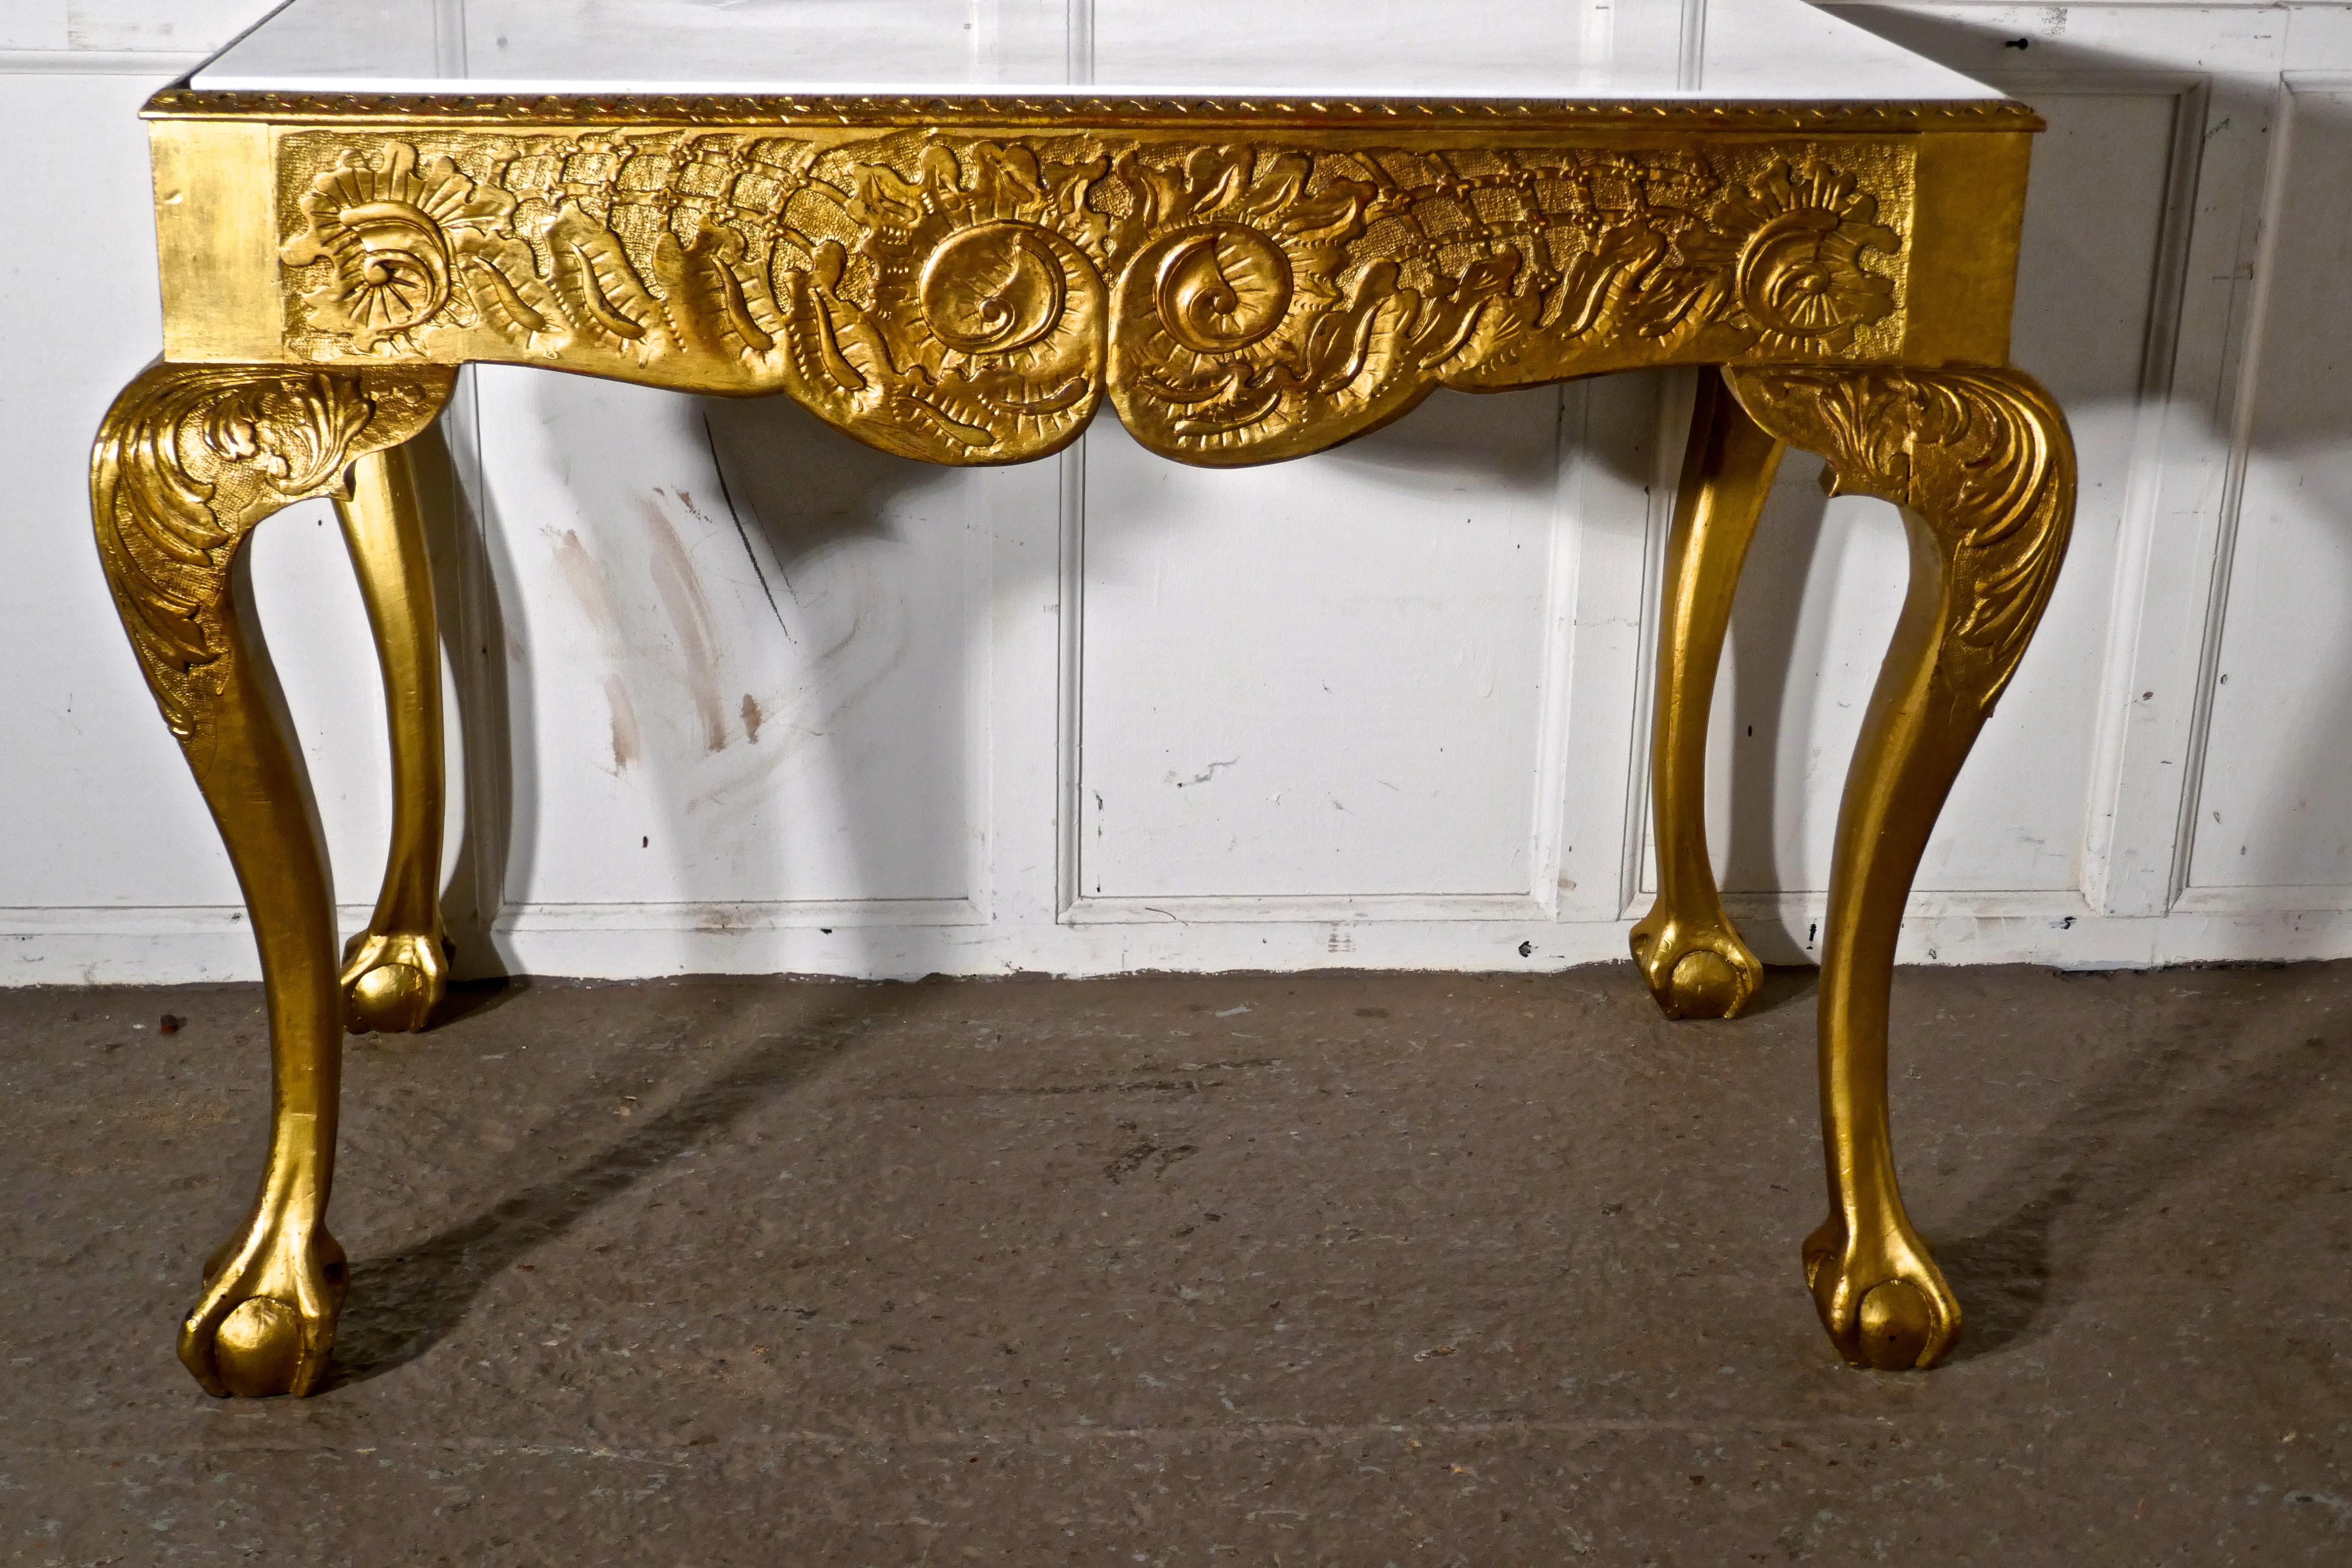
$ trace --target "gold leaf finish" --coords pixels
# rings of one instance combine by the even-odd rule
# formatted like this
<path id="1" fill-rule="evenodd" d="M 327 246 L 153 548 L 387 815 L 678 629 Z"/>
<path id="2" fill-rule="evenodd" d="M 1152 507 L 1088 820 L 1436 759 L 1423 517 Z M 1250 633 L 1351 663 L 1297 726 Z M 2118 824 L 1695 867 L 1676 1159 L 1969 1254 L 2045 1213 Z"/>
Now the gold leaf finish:
<path id="1" fill-rule="evenodd" d="M 1887 1106 L 1888 1012 L 1894 956 L 1905 899 L 1934 823 L 1979 730 L 2010 680 L 2047 605 L 2071 531 L 2076 488 L 2074 454 L 2063 414 L 2043 389 L 2019 371 L 1984 367 L 1856 371 L 1777 367 L 1725 372 L 1744 410 L 1771 437 L 1823 454 L 1833 493 L 1871 493 L 1902 507 L 1913 544 L 1910 589 L 1865 719 L 1842 802 L 1822 946 L 1820 1073 L 1831 1216 L 1804 1244 L 1805 1273 L 1824 1326 L 1849 1362 L 1876 1368 L 1930 1367 L 1948 1354 L 1960 1333 L 1960 1306 L 1906 1215 L 1895 1177 Z"/>
<path id="2" fill-rule="evenodd" d="M 1759 344 L 1769 352 L 1800 353 L 1820 342 L 1834 343 L 1895 312 L 1895 301 L 1892 280 L 1870 268 L 1868 253 L 1893 254 L 1900 249 L 1900 236 L 1876 222 L 1876 200 L 1857 191 L 1855 180 L 1817 163 L 1800 170 L 1779 166 L 1750 192 L 1731 200 L 1717 216 L 1719 224 L 1740 237 L 1732 267 L 1740 308 L 1759 331 Z"/>
<path id="3" fill-rule="evenodd" d="M 1738 578 L 1782 456 L 1782 446 L 1749 417 L 1720 376 L 1708 375 L 1699 386 L 1666 549 L 1657 645 L 1658 688 L 1653 705 L 1652 790 L 1658 891 L 1652 909 L 1628 933 L 1633 958 L 1668 1018 L 1735 1017 L 1757 994 L 1764 971 L 1723 908 L 1709 857 L 1705 821 L 1705 777 L 1709 711 Z"/>
<path id="4" fill-rule="evenodd" d="M 194 739 L 226 678 L 220 665 L 230 641 L 224 628 L 229 562 L 251 526 L 287 504 L 331 493 L 353 456 L 404 440 L 436 414 L 451 383 L 451 372 L 428 366 L 369 373 L 158 366 L 128 389 L 110 412 L 93 455 L 93 501 L 100 552 L 126 630 L 170 729 L 185 743 Z"/>
<path id="5" fill-rule="evenodd" d="M 1828 457 L 1831 494 L 1872 494 L 1919 513 L 1949 555 L 1956 591 L 1948 661 L 1937 668 L 1939 688 L 1951 701 L 1988 712 L 2006 686 L 2044 609 L 2071 531 L 2075 486 L 2074 454 L 2062 411 L 2040 386 L 2019 372 L 1958 367 L 1937 371 L 1877 370 L 1853 374 L 1792 367 L 1726 373 L 1744 405 L 1782 439 Z"/>
<path id="6" fill-rule="evenodd" d="M 929 461 L 991 464 L 1041 456 L 1076 437 L 1106 394 L 1140 442 L 1179 460 L 1223 466 L 1300 455 L 1392 419 L 1440 384 L 1495 390 L 1637 364 L 1885 356 L 1902 341 L 1905 237 L 1884 217 L 1909 202 L 1910 150 L 1900 141 L 1731 145 L 1721 150 L 1551 145 L 1493 151 L 1092 133 L 1002 141 L 929 130 L 856 137 L 676 130 L 518 136 L 417 127 L 409 134 L 293 133 L 282 142 L 290 349 L 321 363 L 369 358 L 508 359 L 719 393 L 786 392 L 860 439 Z"/>
<path id="7" fill-rule="evenodd" d="M 393 826 L 382 889 L 368 926 L 346 943 L 341 982 L 346 1023 L 352 1032 L 415 1032 L 425 1027 L 447 984 L 448 953 L 439 902 L 445 796 L 439 641 L 432 575 L 411 458 L 414 448 L 438 451 L 437 433 L 428 428 L 409 445 L 358 458 L 336 505 L 376 646 L 385 694 L 393 780 Z"/>
<path id="8" fill-rule="evenodd" d="M 454 373 L 428 365 L 369 371 L 156 364 L 122 392 L 102 423 L 93 454 L 92 498 L 101 563 L 134 650 L 219 828 L 248 904 L 266 984 L 272 1052 L 271 1140 L 260 1190 L 244 1225 L 206 1268 L 205 1292 L 182 1328 L 179 1354 L 199 1383 L 215 1394 L 308 1393 L 324 1372 L 345 1283 L 345 1257 L 324 1224 L 333 1167 L 342 1024 L 333 951 L 334 920 L 322 848 L 263 647 L 247 626 L 231 580 L 239 550 L 256 524 L 289 502 L 342 492 L 348 468 L 415 435 L 435 416 L 449 391 Z"/>

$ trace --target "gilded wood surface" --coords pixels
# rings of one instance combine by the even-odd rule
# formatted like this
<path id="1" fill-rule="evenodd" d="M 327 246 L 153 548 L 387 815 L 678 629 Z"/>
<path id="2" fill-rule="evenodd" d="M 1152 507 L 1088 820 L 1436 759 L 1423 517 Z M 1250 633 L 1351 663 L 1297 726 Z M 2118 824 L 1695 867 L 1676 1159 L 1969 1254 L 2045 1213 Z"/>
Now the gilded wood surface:
<path id="1" fill-rule="evenodd" d="M 1742 566 L 1783 457 L 1783 446 L 1750 418 L 1720 376 L 1707 375 L 1696 389 L 1686 453 L 1676 490 L 1661 583 L 1650 777 L 1657 891 L 1652 908 L 1629 933 L 1629 949 L 1662 1011 L 1670 1018 L 1737 1016 L 1758 993 L 1765 971 L 1723 908 L 1707 843 L 1705 800 L 1709 715 Z"/>
<path id="2" fill-rule="evenodd" d="M 231 581 L 237 552 L 257 523 L 293 500 L 341 492 L 352 461 L 410 438 L 435 416 L 450 389 L 454 373 L 433 365 L 337 371 L 278 366 L 204 367 L 155 364 L 125 389 L 102 422 L 93 455 L 92 500 L 101 562 L 134 650 L 219 828 L 247 901 L 266 984 L 272 1050 L 270 1142 L 259 1190 L 243 1225 L 206 1264 L 205 1290 L 182 1326 L 180 1357 L 213 1394 L 308 1393 L 326 1369 L 345 1282 L 345 1256 L 325 1225 L 334 1161 L 341 1027 L 333 955 L 334 917 L 323 850 L 264 646 L 247 624 Z"/>
<path id="3" fill-rule="evenodd" d="M 1238 465 L 1315 450 L 1396 416 L 1438 384 L 1495 389 L 1647 363 L 1887 359 L 1901 344 L 1912 148 L 1900 139 L 1432 150 L 1264 137 L 1213 141 L 1098 132 L 1002 140 L 930 131 L 841 136 L 670 129 L 517 135 L 416 124 L 399 132 L 289 132 L 278 153 L 289 349 L 316 362 L 510 360 L 710 392 L 786 392 L 862 440 L 912 457 L 966 465 L 1034 458 L 1074 439 L 1105 395 L 1144 445 L 1187 462 Z"/>
<path id="4" fill-rule="evenodd" d="M 2038 384 L 2016 372 L 1979 367 L 1834 372 L 1797 366 L 1726 373 L 1746 406 L 1776 437 L 1829 458 L 1824 479 L 1832 494 L 1868 493 L 1918 513 L 1948 548 L 1956 596 L 1939 683 L 1953 702 L 1987 713 L 2009 683 L 2048 602 L 2072 531 L 2075 482 L 2074 455 L 2062 411 Z"/>
<path id="5" fill-rule="evenodd" d="M 436 416 L 450 387 L 452 372 L 420 366 L 374 372 L 159 366 L 129 388 L 108 416 L 93 455 L 94 518 L 100 554 L 124 626 L 167 722 L 183 742 L 193 740 L 226 679 L 227 580 L 235 552 L 253 525 L 288 503 L 333 493 L 353 457 L 404 441 Z"/>
<path id="6" fill-rule="evenodd" d="M 1841 806 L 1822 952 L 1820 1074 L 1830 1218 L 1804 1244 L 1806 1276 L 1825 1329 L 1850 1362 L 1886 1369 L 1932 1366 L 1948 1353 L 1961 1331 L 1961 1306 L 1905 1211 L 1894 1162 L 1887 1095 L 1888 1024 L 1893 963 L 1906 896 L 1941 807 L 1979 731 L 2014 672 L 2047 604 L 2069 540 L 2077 483 L 2074 449 L 2062 411 L 2039 385 L 2020 372 L 1985 367 L 1844 371 L 1810 367 L 1726 372 L 1746 411 L 1773 437 L 1826 456 L 1834 491 L 1875 494 L 1905 508 L 1913 546 L 1910 588 L 1859 736 Z"/>

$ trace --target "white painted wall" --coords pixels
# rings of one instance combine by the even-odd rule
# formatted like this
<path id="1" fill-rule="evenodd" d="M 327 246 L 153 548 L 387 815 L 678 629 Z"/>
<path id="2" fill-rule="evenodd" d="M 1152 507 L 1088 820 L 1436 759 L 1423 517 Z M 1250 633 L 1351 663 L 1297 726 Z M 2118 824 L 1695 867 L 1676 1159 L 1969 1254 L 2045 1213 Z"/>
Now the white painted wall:
<path id="1" fill-rule="evenodd" d="M 1108 417 L 1065 458 L 1011 470 L 939 471 L 866 451 L 779 401 L 730 404 L 508 368 L 475 371 L 449 419 L 461 483 L 438 542 L 470 832 L 450 848 L 451 897 L 466 969 L 614 975 L 772 969 L 866 974 L 1373 965 L 1538 969 L 1617 956 L 1648 888 L 1643 765 L 1651 602 L 1690 381 L 1652 374 L 1481 399 L 1452 394 L 1344 450 L 1262 470 L 1197 472 L 1146 458 Z M 2352 345 L 2352 5 L 1846 5 L 1843 14 L 2032 101 L 2049 116 L 2030 204 L 2016 355 L 2066 403 L 2085 480 L 2074 548 L 2044 628 L 1960 783 L 1920 873 L 1905 959 L 2091 965 L 2352 954 L 2352 401 L 2340 390 Z M 36 983 L 248 976 L 256 968 L 225 858 L 116 628 L 88 538 L 84 453 L 103 406 L 159 342 L 140 100 L 268 9 L 266 0 L 0 0 L 0 460 L 17 550 L 1 584 L 0 981 Z M 1901 589 L 1900 526 L 1881 502 L 1819 500 L 1812 459 L 1790 460 L 1743 585 L 1717 733 L 1717 854 L 1735 910 L 1768 959 L 1797 961 L 1813 945 L 1844 763 Z M 319 791 L 349 926 L 371 902 L 388 818 L 375 673 L 337 531 L 316 505 L 265 526 L 255 545 L 263 610 Z"/>

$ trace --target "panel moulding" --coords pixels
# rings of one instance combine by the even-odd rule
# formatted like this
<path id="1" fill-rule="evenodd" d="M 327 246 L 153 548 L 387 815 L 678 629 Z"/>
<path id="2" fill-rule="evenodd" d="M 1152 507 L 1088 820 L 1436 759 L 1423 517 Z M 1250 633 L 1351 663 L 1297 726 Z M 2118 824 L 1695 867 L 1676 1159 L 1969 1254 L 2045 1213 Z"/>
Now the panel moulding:
<path id="1" fill-rule="evenodd" d="M 1539 613 L 1544 628 L 1537 663 L 1540 688 L 1529 824 L 1528 889 L 1488 893 L 1106 896 L 1083 893 L 1084 688 L 1087 517 L 1085 437 L 1062 452 L 1059 464 L 1056 876 L 1058 920 L 1070 925 L 1154 923 L 1174 920 L 1313 921 L 1559 919 L 1569 770 L 1574 763 L 1569 732 L 1579 580 L 1578 441 L 1589 384 L 1579 381 L 1556 388 L 1552 497 L 1546 533 L 1545 590 Z"/>
<path id="2" fill-rule="evenodd" d="M 492 928 L 493 932 L 623 931 L 723 934 L 733 931 L 841 928 L 926 927 L 987 924 L 988 917 L 979 904 L 966 898 L 896 900 L 548 903 L 510 904 L 501 910 Z"/>
<path id="3" fill-rule="evenodd" d="M 2252 289 L 2237 335 L 2239 353 L 2229 400 L 2229 451 L 2221 497 L 2212 523 L 2192 713 L 2189 718 L 2167 899 L 2167 909 L 2177 907 L 2189 892 L 2232 575 L 2263 366 L 2263 340 L 2269 322 L 2295 129 L 2294 100 L 2299 95 L 2333 96 L 2352 89 L 2352 76 L 2291 72 L 2279 78 L 2268 130 L 2270 145 L 2261 189 L 2257 240 L 2251 262 Z"/>
<path id="4" fill-rule="evenodd" d="M 2172 137 L 2143 332 L 2138 407 L 2126 478 L 2108 621 L 2108 637 L 2084 805 L 2079 884 L 2089 901 L 2107 914 L 2138 916 L 2162 914 L 2171 889 L 2130 875 L 2128 865 L 2169 866 L 2177 851 L 2163 797 L 2180 787 L 2179 774 L 2134 752 L 2135 690 L 2145 676 L 2137 654 L 2152 609 L 2164 625 L 2179 625 L 2180 605 L 2151 603 L 2151 564 L 2165 535 L 2159 513 L 2168 458 L 2178 455 L 2167 429 L 2183 413 L 2175 404 L 2201 172 L 2213 84 L 2207 74 L 2135 71 L 2003 72 L 1991 81 L 2007 92 L 2070 96 L 2148 97 L 2172 102 Z M 2195 323 L 2207 335 L 2229 331 L 2225 319 Z"/>

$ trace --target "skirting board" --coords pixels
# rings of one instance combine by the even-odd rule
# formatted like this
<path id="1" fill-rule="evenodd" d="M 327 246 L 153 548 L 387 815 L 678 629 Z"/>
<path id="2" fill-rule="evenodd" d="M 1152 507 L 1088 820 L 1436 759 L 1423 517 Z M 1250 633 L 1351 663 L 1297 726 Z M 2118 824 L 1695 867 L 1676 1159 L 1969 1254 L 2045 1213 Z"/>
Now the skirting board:
<path id="1" fill-rule="evenodd" d="M 1026 973 L 1090 976 L 1144 971 L 1219 972 L 1403 968 L 1534 973 L 1624 960 L 1631 921 L 1308 921 L 1291 920 L 1033 926 L 971 923 L 968 904 L 944 900 L 938 915 L 898 908 L 890 923 L 876 923 L 873 910 L 840 912 L 798 906 L 683 905 L 522 906 L 504 911 L 487 937 L 458 934 L 457 973 L 467 977 L 507 973 L 595 978 L 656 977 L 694 973 L 801 973 L 874 979 Z M 2352 910 L 2206 910 L 2147 919 L 2097 916 L 2074 894 L 1927 895 L 1906 922 L 1897 961 L 1944 965 L 2020 963 L 2065 969 L 2144 968 L 2190 963 L 2312 960 L 2352 956 Z M 161 984 L 257 980 L 259 972 L 242 909 L 214 907 L 0 910 L 0 985 Z M 1729 909 L 1768 963 L 1803 963 L 1822 911 L 1819 898 L 1732 898 Z M 341 912 L 346 931 L 363 925 L 368 910 L 355 906 Z"/>

